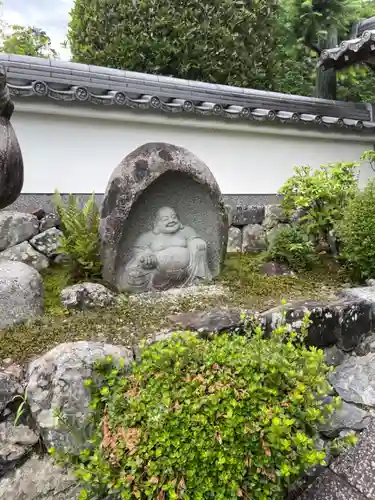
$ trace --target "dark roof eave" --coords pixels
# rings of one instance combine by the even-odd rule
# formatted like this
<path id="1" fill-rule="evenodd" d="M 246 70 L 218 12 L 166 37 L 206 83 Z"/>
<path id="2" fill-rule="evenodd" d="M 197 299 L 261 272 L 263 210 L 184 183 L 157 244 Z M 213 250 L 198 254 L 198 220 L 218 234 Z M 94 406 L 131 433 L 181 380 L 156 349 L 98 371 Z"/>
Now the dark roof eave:
<path id="1" fill-rule="evenodd" d="M 105 105 L 123 106 L 141 110 L 153 110 L 172 113 L 193 113 L 204 116 L 209 115 L 219 118 L 259 121 L 269 121 L 293 124 L 302 124 L 373 131 L 372 111 L 371 106 L 365 103 L 351 103 L 298 96 L 184 80 L 155 75 L 144 74 L 67 62 L 4 54 L 0 54 L 0 63 L 7 68 L 8 84 L 11 95 L 15 97 L 41 97 L 63 102 L 75 102 Z"/>

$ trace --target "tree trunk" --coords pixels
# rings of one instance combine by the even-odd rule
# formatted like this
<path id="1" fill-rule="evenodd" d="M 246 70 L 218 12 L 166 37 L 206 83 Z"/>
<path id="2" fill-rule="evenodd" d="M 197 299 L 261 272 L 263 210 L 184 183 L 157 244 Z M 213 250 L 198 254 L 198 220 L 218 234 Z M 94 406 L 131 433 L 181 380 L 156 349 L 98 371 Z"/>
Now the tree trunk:
<path id="1" fill-rule="evenodd" d="M 336 72 L 334 69 L 330 69 L 323 71 L 322 67 L 317 69 L 316 79 L 315 96 L 320 98 L 331 99 L 333 100 L 336 99 L 337 81 L 336 76 Z M 330 48 L 335 48 L 338 44 L 338 36 L 337 29 L 334 25 L 328 29 L 327 35 L 323 35 L 319 37 L 319 42 L 318 44 L 322 50 Z"/>

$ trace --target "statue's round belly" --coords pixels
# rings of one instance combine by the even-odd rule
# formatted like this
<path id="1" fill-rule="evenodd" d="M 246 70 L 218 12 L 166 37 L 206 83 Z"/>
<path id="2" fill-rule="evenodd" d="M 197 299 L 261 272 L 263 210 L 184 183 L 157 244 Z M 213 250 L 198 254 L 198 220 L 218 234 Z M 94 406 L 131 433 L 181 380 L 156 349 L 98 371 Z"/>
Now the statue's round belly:
<path id="1" fill-rule="evenodd" d="M 157 252 L 158 267 L 159 271 L 167 273 L 171 273 L 178 272 L 187 268 L 189 264 L 190 260 L 189 250 L 185 247 L 170 247 L 166 249 Z"/>

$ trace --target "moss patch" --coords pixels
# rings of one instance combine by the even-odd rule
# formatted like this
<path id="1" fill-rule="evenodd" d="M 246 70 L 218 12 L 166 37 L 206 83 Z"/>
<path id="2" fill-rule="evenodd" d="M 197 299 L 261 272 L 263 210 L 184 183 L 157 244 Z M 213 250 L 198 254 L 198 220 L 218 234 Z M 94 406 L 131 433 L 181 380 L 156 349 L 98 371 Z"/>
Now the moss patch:
<path id="1" fill-rule="evenodd" d="M 197 311 L 217 306 L 246 307 L 259 312 L 280 304 L 281 300 L 314 299 L 322 299 L 330 296 L 334 290 L 340 289 L 347 280 L 345 274 L 340 274 L 335 266 L 323 263 L 313 271 L 300 274 L 295 277 L 268 277 L 260 275 L 258 268 L 262 261 L 262 256 L 240 255 L 234 254 L 227 257 L 222 275 L 218 280 L 228 287 L 228 295 L 224 297 L 190 298 L 177 302 L 165 302 L 140 306 L 130 302 L 124 297 L 119 306 L 85 312 L 70 312 L 63 309 L 59 300 L 61 289 L 71 284 L 71 279 L 65 267 L 52 267 L 44 272 L 46 315 L 37 321 L 15 326 L 0 333 L 0 359 L 9 357 L 16 361 L 24 361 L 42 353 L 59 343 L 80 340 L 106 341 L 130 346 L 138 343 L 139 339 L 169 326 L 167 316 L 178 312 Z"/>

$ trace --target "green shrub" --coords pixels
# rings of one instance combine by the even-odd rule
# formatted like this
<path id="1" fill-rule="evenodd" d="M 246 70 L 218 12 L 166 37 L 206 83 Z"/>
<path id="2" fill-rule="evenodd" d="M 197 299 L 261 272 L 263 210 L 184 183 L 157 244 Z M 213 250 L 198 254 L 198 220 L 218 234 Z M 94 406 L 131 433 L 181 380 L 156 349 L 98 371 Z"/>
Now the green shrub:
<path id="1" fill-rule="evenodd" d="M 347 260 L 355 276 L 362 279 L 375 277 L 375 181 L 370 181 L 363 191 L 359 192 L 344 211 L 340 222 L 337 229 L 342 249 L 342 258 Z"/>
<path id="2" fill-rule="evenodd" d="M 306 234 L 293 227 L 286 227 L 279 230 L 275 235 L 271 242 L 267 253 L 269 259 L 285 263 L 293 270 L 298 271 L 312 268 L 317 259 L 315 254 L 313 245 Z"/>
<path id="3" fill-rule="evenodd" d="M 58 214 L 60 218 L 61 229 L 63 233 L 60 242 L 58 253 L 68 255 L 73 273 L 75 279 L 82 278 L 93 278 L 101 276 L 100 248 L 99 231 L 99 211 L 94 198 L 94 194 L 89 198 L 82 210 L 79 206 L 77 198 L 73 195 L 69 195 L 67 206 L 64 205 L 60 194 L 56 190 L 54 198 L 54 203 Z"/>
<path id="4" fill-rule="evenodd" d="M 68 452 L 62 460 L 73 467 L 78 478 L 85 486 L 80 499 L 106 498 L 137 499 L 202 499 L 229 500 L 241 497 L 253 500 L 282 499 L 287 486 L 306 469 L 323 461 L 326 452 L 316 449 L 315 440 L 317 427 L 336 405 L 324 406 L 321 397 L 327 394 L 326 368 L 322 351 L 306 348 L 300 340 L 284 326 L 279 326 L 267 340 L 259 327 L 250 337 L 235 335 L 216 336 L 212 341 L 199 339 L 190 333 L 177 334 L 171 339 L 149 346 L 142 351 L 140 363 L 133 365 L 130 375 L 114 367 L 109 358 L 97 368 L 101 381 L 100 388 L 91 379 L 86 383 L 92 390 L 92 423 L 95 433 L 78 457 Z"/>
<path id="5" fill-rule="evenodd" d="M 308 166 L 300 166 L 295 169 L 295 175 L 288 179 L 279 192 L 283 197 L 282 205 L 286 215 L 293 215 L 296 211 L 301 213 L 300 221 L 304 230 L 318 242 L 322 239 L 326 241 L 329 232 L 342 215 L 342 211 L 356 194 L 358 181 L 357 168 L 359 164 L 342 162 L 333 164 L 323 165 L 314 171 Z"/>

